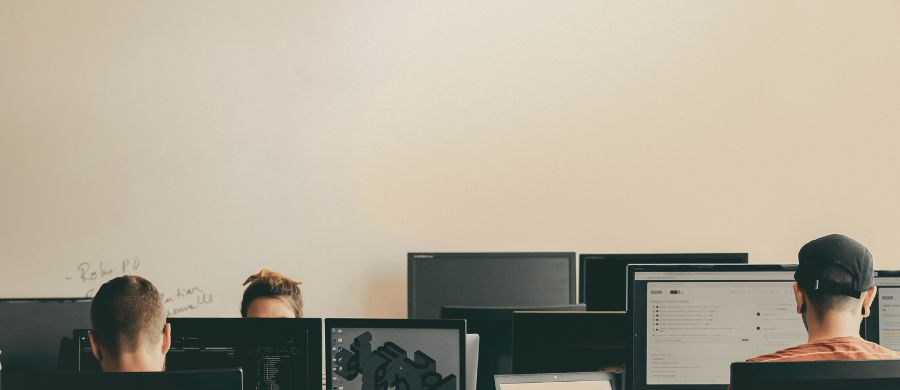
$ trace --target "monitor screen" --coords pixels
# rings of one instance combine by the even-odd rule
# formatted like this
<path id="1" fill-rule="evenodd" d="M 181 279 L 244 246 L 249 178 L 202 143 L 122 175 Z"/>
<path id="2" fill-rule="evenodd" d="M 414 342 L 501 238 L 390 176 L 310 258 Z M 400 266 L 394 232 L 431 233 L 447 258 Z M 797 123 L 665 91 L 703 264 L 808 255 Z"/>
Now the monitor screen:
<path id="1" fill-rule="evenodd" d="M 486 307 L 539 307 L 572 304 L 577 303 L 575 253 L 408 253 L 408 317 L 415 319 L 439 319 L 442 307 L 451 306 Z"/>
<path id="2" fill-rule="evenodd" d="M 532 374 L 552 372 L 580 372 L 623 367 L 627 362 L 630 330 L 625 312 L 516 312 L 513 317 L 512 330 L 512 371 L 517 374 Z"/>
<path id="3" fill-rule="evenodd" d="M 868 340 L 879 344 L 891 350 L 900 350 L 900 271 L 876 271 L 875 281 L 878 291 L 871 309 L 871 314 L 865 321 L 866 335 Z"/>
<path id="4" fill-rule="evenodd" d="M 748 253 L 683 253 L 679 254 L 580 254 L 580 302 L 586 304 L 589 311 L 626 311 L 627 281 L 626 267 L 630 264 L 746 264 L 748 260 Z"/>
<path id="5" fill-rule="evenodd" d="M 195 370 L 239 367 L 243 369 L 245 389 L 255 390 L 274 389 L 294 389 L 319 390 L 322 384 L 322 327 L 320 319 L 253 319 L 231 318 L 171 318 L 167 321 L 172 325 L 172 346 L 166 357 L 166 368 L 170 370 Z M 86 332 L 78 334 L 79 348 L 78 367 L 80 371 L 100 370 L 99 364 L 92 355 Z"/>
<path id="6" fill-rule="evenodd" d="M 325 324 L 327 358 L 329 363 L 326 389 L 346 390 L 383 389 L 426 390 L 465 390 L 465 322 L 460 320 L 383 320 L 361 319 L 326 319 Z"/>
<path id="7" fill-rule="evenodd" d="M 633 361 L 627 372 L 634 390 L 655 389 L 727 389 L 730 364 L 805 343 L 808 335 L 797 311 L 793 291 L 793 266 L 741 265 L 697 265 L 691 266 L 639 265 L 628 267 L 632 288 L 631 292 Z"/>
<path id="8" fill-rule="evenodd" d="M 63 339 L 68 338 L 70 344 L 74 329 L 90 327 L 90 309 L 91 301 L 87 299 L 8 299 L 0 301 L 0 353 L 0 365 L 3 369 L 24 370 L 53 370 L 60 368 L 71 367 L 71 359 L 60 362 L 60 352 Z"/>

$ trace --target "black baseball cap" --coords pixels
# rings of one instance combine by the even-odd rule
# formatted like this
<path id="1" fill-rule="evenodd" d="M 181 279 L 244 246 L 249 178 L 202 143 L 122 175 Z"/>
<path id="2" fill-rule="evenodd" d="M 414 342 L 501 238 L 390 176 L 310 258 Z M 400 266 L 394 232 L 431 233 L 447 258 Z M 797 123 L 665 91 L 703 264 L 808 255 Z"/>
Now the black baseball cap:
<path id="1" fill-rule="evenodd" d="M 799 264 L 794 277 L 800 287 L 805 291 L 810 293 L 819 292 L 837 295 L 844 295 L 856 298 L 860 298 L 864 292 L 874 286 L 874 269 L 872 256 L 868 249 L 858 242 L 846 236 L 838 234 L 832 234 L 812 241 L 803 246 L 798 254 Z M 825 275 L 832 274 L 837 270 L 845 272 L 851 277 L 850 283 L 833 283 Z"/>

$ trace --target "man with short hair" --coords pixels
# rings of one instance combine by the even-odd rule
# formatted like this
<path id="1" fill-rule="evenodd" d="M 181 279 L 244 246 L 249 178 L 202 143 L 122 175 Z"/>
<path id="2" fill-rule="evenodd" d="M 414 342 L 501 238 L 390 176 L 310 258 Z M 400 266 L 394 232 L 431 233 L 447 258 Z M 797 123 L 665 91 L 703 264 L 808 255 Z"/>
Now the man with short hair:
<path id="1" fill-rule="evenodd" d="M 846 236 L 834 234 L 811 241 L 803 246 L 799 253 L 799 265 L 795 273 L 794 293 L 798 312 L 802 317 L 808 333 L 808 343 L 748 360 L 752 362 L 787 362 L 796 361 L 900 359 L 900 354 L 863 339 L 858 335 L 863 318 L 868 317 L 877 289 L 874 284 L 874 271 L 872 255 L 862 244 Z"/>
<path id="2" fill-rule="evenodd" d="M 166 322 L 165 310 L 161 293 L 147 280 L 138 276 L 122 276 L 111 280 L 102 285 L 93 299 L 91 311 L 92 330 L 89 335 L 93 353 L 100 363 L 105 372 L 155 372 L 163 371 L 165 367 L 165 356 L 171 346 L 171 327 Z"/>

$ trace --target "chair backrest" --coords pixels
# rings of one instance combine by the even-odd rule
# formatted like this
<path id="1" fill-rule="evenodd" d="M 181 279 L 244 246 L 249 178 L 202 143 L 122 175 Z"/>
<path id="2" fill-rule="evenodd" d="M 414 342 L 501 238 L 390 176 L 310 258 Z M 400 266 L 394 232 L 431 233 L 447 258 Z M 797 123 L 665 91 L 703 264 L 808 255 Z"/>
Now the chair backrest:
<path id="1" fill-rule="evenodd" d="M 900 389 L 900 360 L 862 360 L 856 361 L 779 362 L 749 363 L 731 363 L 731 390 L 779 390 L 836 389 L 877 390 Z"/>
<path id="2" fill-rule="evenodd" d="M 61 371 L 49 372 L 29 371 L 21 371 L 3 372 L 2 378 L 3 382 L 2 386 L 3 390 L 118 390 L 122 389 L 137 390 L 243 390 L 243 376 L 240 368 L 233 369 L 159 372 L 117 373 Z"/>

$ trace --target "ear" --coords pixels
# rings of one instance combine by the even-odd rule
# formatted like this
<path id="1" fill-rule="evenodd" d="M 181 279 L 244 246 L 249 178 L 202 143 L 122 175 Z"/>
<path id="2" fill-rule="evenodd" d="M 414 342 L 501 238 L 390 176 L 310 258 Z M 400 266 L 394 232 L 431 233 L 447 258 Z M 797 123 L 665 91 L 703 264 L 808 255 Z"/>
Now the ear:
<path id="1" fill-rule="evenodd" d="M 93 356 L 100 362 L 102 363 L 103 359 L 102 353 L 101 350 L 98 345 L 95 341 L 92 330 L 89 330 L 88 333 L 89 338 L 89 342 L 91 346 Z"/>
<path id="2" fill-rule="evenodd" d="M 800 290 L 798 283 L 797 285 L 796 281 L 793 285 L 793 289 L 796 303 L 796 312 L 801 315 L 805 310 L 805 295 L 801 288 Z"/>
<path id="3" fill-rule="evenodd" d="M 167 354 L 171 346 L 171 325 L 168 323 L 166 323 L 163 328 L 162 343 L 162 349 L 161 351 L 164 356 Z"/>
<path id="4" fill-rule="evenodd" d="M 862 299 L 863 303 L 862 312 L 864 318 L 869 317 L 871 313 L 871 305 L 873 304 L 875 297 L 877 293 L 877 287 L 873 286 L 863 294 Z"/>

